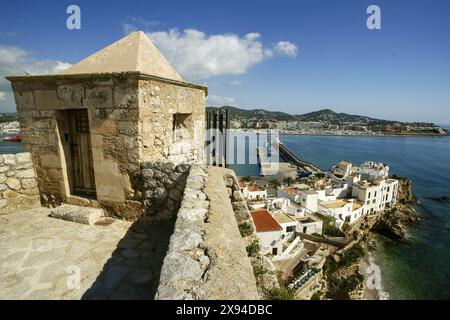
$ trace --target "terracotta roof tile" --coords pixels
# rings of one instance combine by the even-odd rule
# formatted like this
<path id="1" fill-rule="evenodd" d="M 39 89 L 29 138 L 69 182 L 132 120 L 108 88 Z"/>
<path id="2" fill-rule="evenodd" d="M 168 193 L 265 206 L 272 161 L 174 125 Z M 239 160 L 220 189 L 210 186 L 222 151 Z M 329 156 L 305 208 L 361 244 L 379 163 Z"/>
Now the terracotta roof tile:
<path id="1" fill-rule="evenodd" d="M 267 210 L 263 209 L 261 210 L 253 211 L 252 213 L 252 217 L 255 224 L 256 229 L 258 232 L 277 231 L 282 230 L 282 228 L 279 224 L 271 215 Z"/>

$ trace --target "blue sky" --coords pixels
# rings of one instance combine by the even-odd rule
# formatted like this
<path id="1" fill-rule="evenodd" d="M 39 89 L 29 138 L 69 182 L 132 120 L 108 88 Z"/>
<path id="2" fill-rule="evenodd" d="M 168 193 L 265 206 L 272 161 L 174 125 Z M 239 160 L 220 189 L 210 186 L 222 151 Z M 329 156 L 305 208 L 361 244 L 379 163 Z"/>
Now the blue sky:
<path id="1" fill-rule="evenodd" d="M 263 108 L 297 114 L 327 108 L 337 111 L 405 121 L 431 121 L 437 123 L 450 123 L 450 0 L 421 1 L 372 1 L 358 0 L 326 1 L 146 1 L 16 1 L 3 2 L 0 14 L 0 74 L 28 72 L 35 73 L 53 72 L 77 61 L 119 39 L 132 30 L 144 30 L 186 80 L 208 84 L 210 93 L 209 104 L 229 103 L 245 108 Z M 66 25 L 66 7 L 76 3 L 81 9 L 81 30 L 67 30 Z M 367 7 L 376 3 L 381 9 L 381 30 L 370 30 L 366 27 Z M 0 78 L 0 112 L 13 111 L 15 107 L 7 82 Z"/>

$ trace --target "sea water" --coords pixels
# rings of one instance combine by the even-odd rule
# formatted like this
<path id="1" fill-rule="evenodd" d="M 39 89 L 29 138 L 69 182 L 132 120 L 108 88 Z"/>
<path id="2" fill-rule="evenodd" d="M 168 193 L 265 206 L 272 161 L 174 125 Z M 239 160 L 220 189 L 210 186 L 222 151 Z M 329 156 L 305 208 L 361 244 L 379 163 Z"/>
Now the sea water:
<path id="1" fill-rule="evenodd" d="M 358 165 L 367 160 L 371 160 L 387 163 L 390 168 L 390 173 L 408 177 L 413 180 L 413 190 L 419 201 L 417 208 L 423 217 L 422 221 L 414 227 L 410 228 L 408 234 L 408 243 L 400 244 L 385 240 L 380 241 L 375 256 L 375 261 L 381 267 L 383 288 L 388 292 L 390 299 L 450 299 L 450 204 L 438 202 L 429 198 L 445 195 L 450 196 L 450 137 L 364 137 L 334 136 L 282 136 L 281 140 L 288 148 L 302 159 L 317 164 L 321 169 L 326 170 L 339 161 L 346 160 Z"/>

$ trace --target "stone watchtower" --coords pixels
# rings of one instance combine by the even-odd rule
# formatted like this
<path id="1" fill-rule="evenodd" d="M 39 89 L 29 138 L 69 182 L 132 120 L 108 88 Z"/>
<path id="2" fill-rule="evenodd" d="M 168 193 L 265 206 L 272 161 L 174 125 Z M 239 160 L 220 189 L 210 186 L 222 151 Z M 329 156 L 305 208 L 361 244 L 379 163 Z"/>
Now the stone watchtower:
<path id="1" fill-rule="evenodd" d="M 114 214 L 128 218 L 126 213 L 137 209 L 141 202 L 137 192 L 141 179 L 140 166 L 142 162 L 159 160 L 176 165 L 182 163 L 203 162 L 203 142 L 206 87 L 184 81 L 146 36 L 143 32 L 135 32 L 99 51 L 58 74 L 53 75 L 11 76 L 6 78 L 11 81 L 23 136 L 24 150 L 31 153 L 37 174 L 41 200 L 45 204 L 69 203 L 103 207 Z"/>

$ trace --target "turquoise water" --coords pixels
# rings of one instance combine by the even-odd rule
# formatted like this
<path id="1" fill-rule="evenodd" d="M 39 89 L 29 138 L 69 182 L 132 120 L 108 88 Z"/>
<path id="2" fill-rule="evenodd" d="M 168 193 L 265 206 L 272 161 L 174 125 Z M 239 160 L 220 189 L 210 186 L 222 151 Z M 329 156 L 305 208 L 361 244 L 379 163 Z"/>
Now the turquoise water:
<path id="1" fill-rule="evenodd" d="M 4 143 L 3 138 L 10 136 L 14 136 L 17 134 L 11 134 L 7 135 L 3 134 L 0 134 L 0 154 L 8 154 L 22 152 L 23 150 L 21 142 L 5 142 Z"/>
<path id="2" fill-rule="evenodd" d="M 367 160 L 373 160 L 388 163 L 390 167 L 390 172 L 411 178 L 413 182 L 414 191 L 420 202 L 417 206 L 422 213 L 424 219 L 415 227 L 409 230 L 410 243 L 405 244 L 398 244 L 383 240 L 375 257 L 382 270 L 383 286 L 389 294 L 391 299 L 450 299 L 450 204 L 446 204 L 427 199 L 427 197 L 439 197 L 445 194 L 450 196 L 450 137 L 437 138 L 427 137 L 345 137 L 323 136 L 283 136 L 281 139 L 287 147 L 303 159 L 317 164 L 323 169 L 327 169 L 333 164 L 342 160 L 347 160 L 357 164 Z"/>
<path id="3" fill-rule="evenodd" d="M 418 208 L 423 214 L 424 219 L 418 226 L 410 230 L 411 241 L 407 244 L 397 244 L 384 240 L 375 257 L 382 270 L 383 286 L 392 299 L 450 299 L 450 204 L 439 203 L 426 198 L 450 195 L 450 137 L 438 138 L 426 137 L 356 137 L 312 136 L 282 136 L 281 139 L 287 147 L 303 159 L 314 163 L 326 171 L 332 164 L 345 159 L 356 164 L 369 160 L 381 161 L 389 164 L 392 172 L 413 179 L 414 191 L 420 201 Z M 3 142 L 4 135 L 0 135 L 0 154 L 22 152 L 21 143 Z M 238 175 L 259 175 L 259 169 L 257 164 L 233 166 Z M 245 152 L 245 145 L 238 145 L 238 152 Z"/>
<path id="4" fill-rule="evenodd" d="M 426 199 L 430 197 L 450 196 L 450 137 L 359 137 L 337 136 L 282 136 L 281 139 L 289 149 L 304 160 L 311 162 L 326 170 L 338 161 L 345 160 L 359 164 L 369 159 L 389 164 L 391 173 L 412 178 L 414 191 L 420 202 L 416 207 L 423 214 L 423 220 L 416 226 L 409 230 L 409 242 L 405 244 L 397 244 L 386 240 L 380 242 L 375 258 L 382 270 L 382 283 L 385 290 L 389 293 L 390 299 L 450 299 L 450 205 Z M 247 165 L 232 166 L 238 175 L 258 175 L 258 165 Z M 238 146 L 239 152 L 245 152 L 245 146 Z"/>

